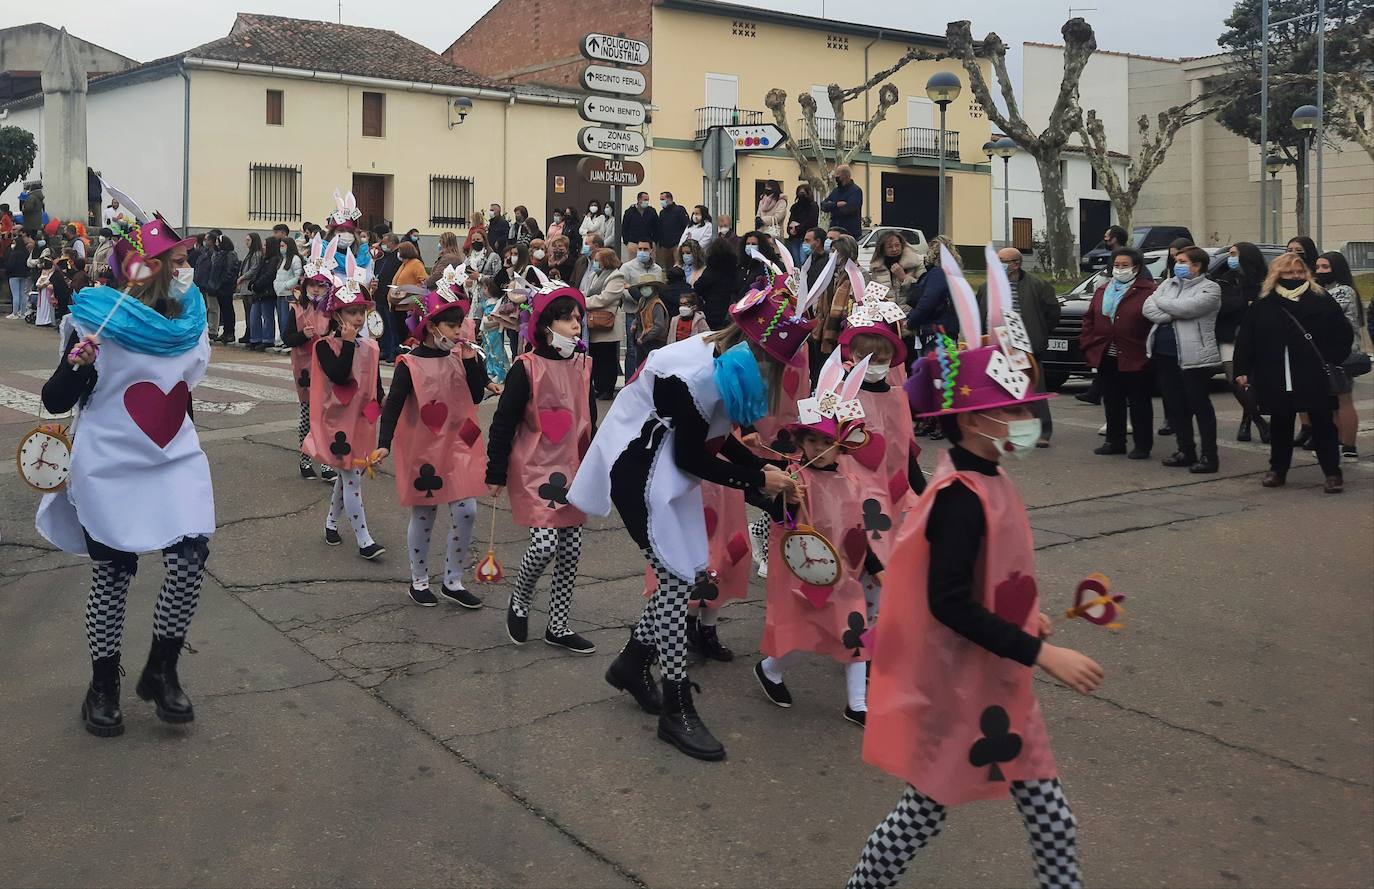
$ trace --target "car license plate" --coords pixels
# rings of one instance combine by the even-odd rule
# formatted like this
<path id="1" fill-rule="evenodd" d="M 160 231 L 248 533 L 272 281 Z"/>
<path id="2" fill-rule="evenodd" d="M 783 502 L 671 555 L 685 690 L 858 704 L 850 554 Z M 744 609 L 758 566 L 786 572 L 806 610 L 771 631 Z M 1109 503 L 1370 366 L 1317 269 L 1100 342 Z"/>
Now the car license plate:
<path id="1" fill-rule="evenodd" d="M 1064 338 L 1050 338 L 1048 341 L 1048 351 L 1065 352 L 1069 351 L 1068 339 Z"/>

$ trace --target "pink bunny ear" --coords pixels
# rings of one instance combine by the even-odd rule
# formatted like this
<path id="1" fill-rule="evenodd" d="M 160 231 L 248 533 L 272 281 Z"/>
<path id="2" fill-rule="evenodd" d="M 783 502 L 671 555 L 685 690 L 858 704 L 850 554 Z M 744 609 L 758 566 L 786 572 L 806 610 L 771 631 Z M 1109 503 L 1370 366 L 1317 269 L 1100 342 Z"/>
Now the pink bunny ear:
<path id="1" fill-rule="evenodd" d="M 328 243 L 322 255 L 320 263 L 325 270 L 333 270 L 336 266 L 336 257 L 338 245 L 338 237 L 336 234 Z M 318 235 L 314 240 L 319 240 Z"/>
<path id="2" fill-rule="evenodd" d="M 837 348 L 830 355 L 819 374 L 816 392 L 819 396 L 829 392 L 838 392 L 844 373 L 844 369 L 841 356 L 841 350 Z"/>
<path id="3" fill-rule="evenodd" d="M 347 277 L 351 280 L 355 278 L 357 267 L 356 258 L 351 250 L 345 252 L 346 261 L 345 268 Z"/>
<path id="4" fill-rule="evenodd" d="M 311 237 L 310 246 L 310 262 L 318 266 L 320 266 L 324 251 L 324 244 L 320 235 L 317 233 Z"/>
<path id="5" fill-rule="evenodd" d="M 777 239 L 772 240 L 787 274 L 790 275 L 795 271 L 795 265 L 790 250 L 784 245 L 780 244 Z"/>
<path id="6" fill-rule="evenodd" d="M 1006 326 L 1004 310 L 1011 305 L 1009 279 L 993 246 L 990 242 L 985 248 L 986 267 L 988 271 L 987 282 L 987 311 L 988 331 L 992 333 L 996 328 Z"/>
<path id="7" fill-rule="evenodd" d="M 333 198 L 336 204 L 336 210 L 342 211 L 346 208 L 344 200 L 338 188 L 333 191 Z"/>
<path id="8" fill-rule="evenodd" d="M 844 270 L 851 284 L 853 300 L 858 304 L 862 304 L 865 292 L 865 285 L 863 281 L 862 275 L 857 265 L 852 259 L 847 262 Z"/>
<path id="9" fill-rule="evenodd" d="M 841 401 L 849 401 L 856 398 L 864 381 L 865 373 L 870 362 L 871 354 L 860 360 L 846 375 L 840 396 Z"/>
<path id="10" fill-rule="evenodd" d="M 351 191 L 346 194 L 344 207 L 351 213 L 356 209 L 357 203 L 355 195 Z"/>

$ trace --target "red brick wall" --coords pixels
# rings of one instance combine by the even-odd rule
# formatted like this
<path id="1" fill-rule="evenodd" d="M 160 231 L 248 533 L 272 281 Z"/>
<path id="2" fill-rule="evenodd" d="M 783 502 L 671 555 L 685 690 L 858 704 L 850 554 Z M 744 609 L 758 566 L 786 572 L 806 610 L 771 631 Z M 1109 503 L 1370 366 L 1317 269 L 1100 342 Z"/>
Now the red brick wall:
<path id="1" fill-rule="evenodd" d="M 477 73 L 499 79 L 580 89 L 580 73 L 587 63 L 580 57 L 580 42 L 583 35 L 592 31 L 651 41 L 651 0 L 502 0 L 446 50 L 445 55 L 450 61 Z M 529 67 L 560 62 L 564 63 L 521 74 L 511 73 Z M 652 90 L 651 83 L 644 98 L 648 100 Z M 649 78 L 648 66 L 641 71 Z"/>

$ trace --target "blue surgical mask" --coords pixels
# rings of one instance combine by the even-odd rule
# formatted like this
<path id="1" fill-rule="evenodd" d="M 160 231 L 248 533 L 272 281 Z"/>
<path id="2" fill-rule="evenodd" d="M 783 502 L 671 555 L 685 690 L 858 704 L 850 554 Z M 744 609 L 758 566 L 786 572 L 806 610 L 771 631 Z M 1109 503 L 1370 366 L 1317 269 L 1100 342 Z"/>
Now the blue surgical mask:
<path id="1" fill-rule="evenodd" d="M 809 243 L 803 242 L 800 248 L 800 255 L 803 261 L 809 258 L 812 252 L 811 247 Z"/>
<path id="2" fill-rule="evenodd" d="M 642 265 L 647 266 L 651 264 L 651 256 L 649 252 L 641 250 L 637 252 L 637 259 Z"/>
<path id="3" fill-rule="evenodd" d="M 1173 268 L 1174 277 L 1181 279 L 1188 279 L 1191 275 L 1191 267 L 1185 263 L 1176 263 Z"/>
<path id="4" fill-rule="evenodd" d="M 593 273 L 598 273 L 601 269 L 601 265 L 599 261 L 594 260 L 590 262 L 590 268 Z"/>
<path id="5" fill-rule="evenodd" d="M 590 254 L 591 250 L 590 245 L 584 243 L 581 249 L 581 254 L 585 256 Z"/>
<path id="6" fill-rule="evenodd" d="M 1228 267 L 1233 270 L 1240 268 L 1240 261 L 1238 256 L 1228 255 L 1226 262 Z"/>
<path id="7" fill-rule="evenodd" d="M 829 253 L 831 248 L 832 243 L 832 239 L 826 238 L 823 245 L 823 252 Z"/>
<path id="8" fill-rule="evenodd" d="M 659 203 L 661 208 L 665 209 L 669 206 L 669 202 L 666 200 L 660 199 Z"/>
<path id="9" fill-rule="evenodd" d="M 681 258 L 682 264 L 685 268 L 691 268 L 694 264 L 694 259 L 693 255 L 689 253 L 690 254 L 683 254 Z"/>
<path id="10" fill-rule="evenodd" d="M 639 202 L 638 201 L 638 205 L 641 210 L 649 208 L 649 200 L 644 200 Z"/>
<path id="11" fill-rule="evenodd" d="M 1001 265 L 1004 272 L 1009 272 L 1010 268 L 1010 264 L 1002 261 Z"/>

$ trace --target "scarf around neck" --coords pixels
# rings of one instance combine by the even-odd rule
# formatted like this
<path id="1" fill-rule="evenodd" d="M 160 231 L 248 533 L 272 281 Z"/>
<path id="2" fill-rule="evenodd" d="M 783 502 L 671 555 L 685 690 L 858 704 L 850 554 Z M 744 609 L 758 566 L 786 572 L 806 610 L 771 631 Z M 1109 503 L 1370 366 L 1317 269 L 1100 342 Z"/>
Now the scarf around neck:
<path id="1" fill-rule="evenodd" d="M 181 304 L 180 317 L 167 318 L 132 295 L 125 295 L 121 303 L 121 292 L 104 285 L 85 288 L 73 296 L 70 312 L 83 328 L 95 333 L 104 323 L 104 329 L 100 335 L 131 351 L 144 354 L 169 356 L 183 354 L 196 346 L 206 329 L 206 311 L 204 299 L 196 285 L 192 285 L 178 297 L 168 297 L 172 302 Z"/>
<path id="2" fill-rule="evenodd" d="M 1301 295 L 1310 289 L 1310 282 L 1305 281 L 1298 287 L 1290 289 L 1278 284 L 1275 285 L 1275 292 L 1284 298 L 1295 302 L 1299 300 Z"/>

